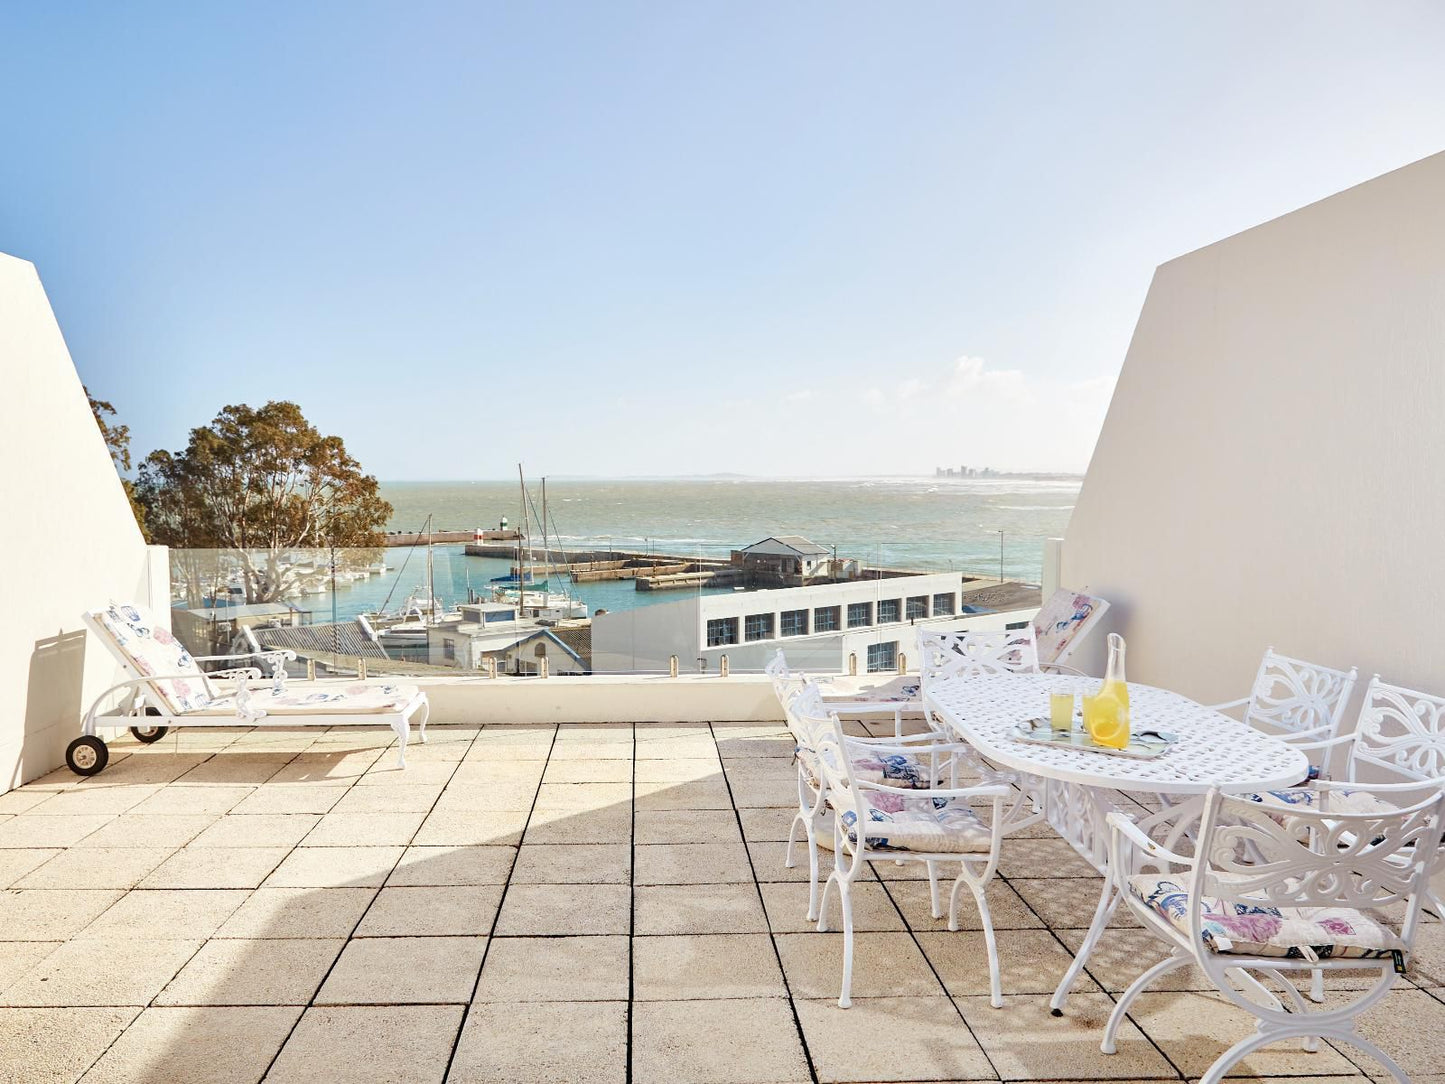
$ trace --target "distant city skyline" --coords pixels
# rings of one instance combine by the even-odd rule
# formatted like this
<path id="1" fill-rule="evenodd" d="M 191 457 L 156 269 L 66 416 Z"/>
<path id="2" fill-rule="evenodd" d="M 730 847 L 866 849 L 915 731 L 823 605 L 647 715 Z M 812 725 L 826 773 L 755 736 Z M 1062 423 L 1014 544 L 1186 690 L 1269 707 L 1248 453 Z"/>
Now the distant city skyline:
<path id="1" fill-rule="evenodd" d="M 507 478 L 520 459 L 532 475 L 918 477 L 946 464 L 985 463 L 1001 471 L 1083 472 L 1156 265 L 1445 147 L 1445 5 L 1227 1 L 1205 6 L 928 3 L 889 8 L 860 3 L 528 5 L 355 3 L 344 13 L 282 3 L 186 8 L 10 4 L 0 11 L 0 90 L 14 106 L 0 120 L 0 250 L 36 263 L 83 379 L 131 428 L 134 453 L 176 448 L 228 403 L 291 399 L 384 481 Z"/>

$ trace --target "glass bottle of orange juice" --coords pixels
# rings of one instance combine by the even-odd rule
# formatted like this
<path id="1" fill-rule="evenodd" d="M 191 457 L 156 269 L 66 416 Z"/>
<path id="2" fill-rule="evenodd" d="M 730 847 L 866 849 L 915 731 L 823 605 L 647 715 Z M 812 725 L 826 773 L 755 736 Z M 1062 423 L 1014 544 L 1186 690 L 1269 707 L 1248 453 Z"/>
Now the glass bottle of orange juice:
<path id="1" fill-rule="evenodd" d="M 1084 725 L 1092 740 L 1099 745 L 1121 749 L 1128 744 L 1130 736 L 1129 701 L 1125 672 L 1125 641 L 1116 633 L 1108 636 L 1109 655 L 1105 678 L 1099 692 L 1093 696 L 1084 698 Z"/>

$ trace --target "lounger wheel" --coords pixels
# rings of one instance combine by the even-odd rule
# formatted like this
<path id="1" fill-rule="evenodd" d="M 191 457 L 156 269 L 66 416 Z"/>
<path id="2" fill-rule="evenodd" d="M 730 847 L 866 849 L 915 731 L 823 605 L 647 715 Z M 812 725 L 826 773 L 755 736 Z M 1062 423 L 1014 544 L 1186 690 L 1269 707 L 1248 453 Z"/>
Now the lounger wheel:
<path id="1" fill-rule="evenodd" d="M 138 741 L 148 744 L 157 742 L 167 734 L 169 728 L 162 726 L 133 727 L 129 728 L 131 733 Z"/>
<path id="2" fill-rule="evenodd" d="M 147 726 L 133 726 L 129 728 L 131 733 L 138 741 L 148 744 L 158 741 L 165 736 L 169 728 L 164 726 L 151 725 Z M 148 707 L 141 713 L 146 716 L 159 716 L 160 712 L 153 707 Z"/>
<path id="3" fill-rule="evenodd" d="M 108 749 L 104 741 L 94 735 L 84 735 L 73 740 L 68 746 L 66 752 L 66 761 L 69 768 L 79 776 L 92 776 L 103 770 L 108 762 Z"/>

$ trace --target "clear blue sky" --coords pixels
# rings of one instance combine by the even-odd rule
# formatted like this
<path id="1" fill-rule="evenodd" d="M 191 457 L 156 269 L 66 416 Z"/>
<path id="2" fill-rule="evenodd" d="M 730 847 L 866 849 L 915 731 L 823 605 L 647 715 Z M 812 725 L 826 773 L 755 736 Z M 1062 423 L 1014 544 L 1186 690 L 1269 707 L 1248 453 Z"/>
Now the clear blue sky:
<path id="1" fill-rule="evenodd" d="M 131 424 L 136 452 L 173 447 L 225 403 L 291 397 L 383 479 L 505 477 L 520 458 L 533 474 L 920 474 L 941 463 L 1083 469 L 1153 268 L 1163 260 L 1445 147 L 1445 6 L 1437 3 L 1014 3 L 74 4 L 11 1 L 0 10 L 0 249 L 37 263 L 83 379 Z"/>

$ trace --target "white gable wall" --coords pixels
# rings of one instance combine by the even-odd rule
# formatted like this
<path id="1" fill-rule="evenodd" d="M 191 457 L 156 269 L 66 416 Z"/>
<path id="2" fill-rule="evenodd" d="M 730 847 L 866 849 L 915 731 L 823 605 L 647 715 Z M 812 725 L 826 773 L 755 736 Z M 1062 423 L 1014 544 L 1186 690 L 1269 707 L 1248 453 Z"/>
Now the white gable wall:
<path id="1" fill-rule="evenodd" d="M 0 571 L 5 581 L 0 629 L 0 793 L 62 765 L 65 747 L 79 732 L 79 721 L 90 700 L 121 674 L 104 649 L 83 631 L 80 613 L 114 599 L 149 603 L 161 615 L 169 612 L 165 550 L 145 546 L 33 264 L 0 253 L 0 374 L 5 384 L 0 399 L 0 504 L 5 510 L 5 529 L 0 534 Z M 115 389 L 95 389 L 106 399 Z"/>
<path id="2" fill-rule="evenodd" d="M 1062 550 L 1062 582 L 1111 600 L 1106 623 L 1127 635 L 1130 678 L 1163 685 L 1207 701 L 1246 695 L 1265 647 L 1335 667 L 1360 666 L 1362 684 L 1377 670 L 1386 680 L 1445 694 L 1445 254 L 1445 158 L 1442 153 L 1163 265 L 1151 285 Z M 1077 664 L 1086 665 L 1105 639 L 1095 634 Z"/>

